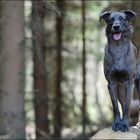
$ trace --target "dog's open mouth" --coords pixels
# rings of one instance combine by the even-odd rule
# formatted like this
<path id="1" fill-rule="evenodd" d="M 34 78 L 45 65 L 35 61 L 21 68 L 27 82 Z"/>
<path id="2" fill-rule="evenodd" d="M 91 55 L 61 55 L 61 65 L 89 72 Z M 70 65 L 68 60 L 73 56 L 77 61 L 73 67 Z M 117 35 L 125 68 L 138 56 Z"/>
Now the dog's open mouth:
<path id="1" fill-rule="evenodd" d="M 117 32 L 119 33 L 114 33 L 113 35 L 113 39 L 117 41 L 119 41 L 121 38 L 122 32 Z"/>

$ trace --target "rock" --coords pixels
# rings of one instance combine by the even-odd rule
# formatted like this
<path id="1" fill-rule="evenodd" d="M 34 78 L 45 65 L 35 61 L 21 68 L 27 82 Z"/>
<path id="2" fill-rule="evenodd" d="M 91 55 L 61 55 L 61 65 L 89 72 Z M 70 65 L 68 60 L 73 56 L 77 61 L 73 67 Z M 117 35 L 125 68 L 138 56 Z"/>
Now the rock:
<path id="1" fill-rule="evenodd" d="M 109 140 L 116 139 L 122 139 L 120 140 L 124 139 L 128 139 L 137 140 L 138 139 L 138 135 L 135 133 L 139 133 L 140 135 L 140 130 L 136 130 L 135 132 L 134 128 L 130 128 L 130 131 L 128 132 L 124 132 L 118 131 L 116 132 L 112 131 L 111 127 L 107 128 L 106 128 L 98 132 L 93 136 L 89 139 L 92 140 L 97 139 L 95 140 L 100 139 L 105 139 Z"/>

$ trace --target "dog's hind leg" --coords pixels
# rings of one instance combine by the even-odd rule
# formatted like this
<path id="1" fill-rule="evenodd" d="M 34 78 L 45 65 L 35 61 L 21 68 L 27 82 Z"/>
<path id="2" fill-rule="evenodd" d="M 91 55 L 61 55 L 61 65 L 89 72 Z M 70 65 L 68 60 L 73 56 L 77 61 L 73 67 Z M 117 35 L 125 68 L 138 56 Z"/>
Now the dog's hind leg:
<path id="1" fill-rule="evenodd" d="M 136 125 L 139 130 L 140 128 L 140 78 L 138 78 L 135 80 L 135 84 L 138 95 L 139 101 L 139 105 L 138 118 L 138 123 Z"/>
<path id="2" fill-rule="evenodd" d="M 121 121 L 120 114 L 118 106 L 117 93 L 117 87 L 116 83 L 112 82 L 110 82 L 108 86 L 109 91 L 112 103 L 114 116 L 114 121 L 112 127 L 112 128 L 114 131 L 118 131 L 120 129 L 121 125 Z"/>

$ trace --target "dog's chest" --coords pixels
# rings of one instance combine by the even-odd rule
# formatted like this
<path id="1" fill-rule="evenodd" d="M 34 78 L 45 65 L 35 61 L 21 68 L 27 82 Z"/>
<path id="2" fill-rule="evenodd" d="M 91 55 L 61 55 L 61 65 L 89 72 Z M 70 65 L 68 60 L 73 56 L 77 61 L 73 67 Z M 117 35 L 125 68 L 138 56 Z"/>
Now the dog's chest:
<path id="1" fill-rule="evenodd" d="M 106 46 L 105 51 L 104 65 L 105 75 L 106 77 L 110 76 L 114 77 L 118 80 L 117 78 L 120 77 L 118 78 L 122 77 L 122 79 L 127 79 L 134 76 L 136 71 L 136 66 L 135 59 L 134 50 L 132 45 L 128 46 Z"/>
<path id="2" fill-rule="evenodd" d="M 123 66 L 131 62 L 131 60 L 132 62 L 134 58 L 133 57 L 133 53 L 130 46 L 128 44 L 127 46 L 125 45 L 126 46 L 122 45 L 117 46 L 113 45 L 108 45 L 105 52 L 106 62 L 107 60 L 109 64 L 113 64 Z"/>

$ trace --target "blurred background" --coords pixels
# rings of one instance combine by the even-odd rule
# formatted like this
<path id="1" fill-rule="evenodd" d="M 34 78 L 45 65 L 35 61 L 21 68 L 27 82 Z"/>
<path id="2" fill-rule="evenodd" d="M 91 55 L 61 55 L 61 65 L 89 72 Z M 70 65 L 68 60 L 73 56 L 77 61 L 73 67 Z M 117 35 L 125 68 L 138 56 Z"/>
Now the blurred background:
<path id="1" fill-rule="evenodd" d="M 13 138 L 17 139 L 21 138 L 32 139 L 38 138 L 53 139 L 58 138 L 85 139 L 90 137 L 100 130 L 111 125 L 113 119 L 111 103 L 107 88 L 107 83 L 104 76 L 103 67 L 104 46 L 106 42 L 105 31 L 105 22 L 99 22 L 100 13 L 107 10 L 116 11 L 127 9 L 133 10 L 138 13 L 137 19 L 132 22 L 135 28 L 134 32 L 133 41 L 136 46 L 140 48 L 140 1 L 135 0 L 113 1 L 109 1 L 105 0 L 101 1 L 89 0 L 37 0 L 29 1 L 16 0 L 8 1 L 4 0 L 0 2 L 0 77 L 0 138 Z M 130 122 L 134 126 L 137 121 L 138 101 L 135 93 L 131 108 L 131 115 Z"/>

